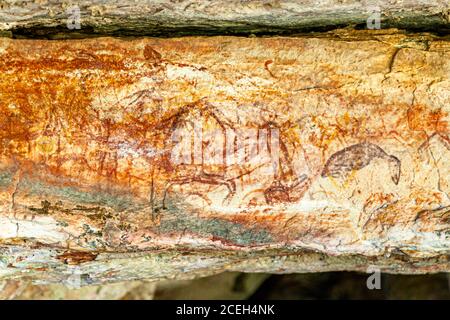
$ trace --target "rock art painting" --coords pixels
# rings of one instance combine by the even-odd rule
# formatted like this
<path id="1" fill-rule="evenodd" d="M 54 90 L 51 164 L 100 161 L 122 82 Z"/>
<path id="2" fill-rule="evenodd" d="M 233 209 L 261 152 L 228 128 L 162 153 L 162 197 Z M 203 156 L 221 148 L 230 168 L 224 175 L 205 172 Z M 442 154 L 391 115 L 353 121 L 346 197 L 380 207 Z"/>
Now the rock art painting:
<path id="1" fill-rule="evenodd" d="M 0 39 L 0 241 L 11 244 L 24 239 L 69 250 L 124 251 L 154 250 L 169 247 L 224 248 L 230 250 L 261 250 L 280 246 L 316 250 L 332 254 L 384 255 L 392 246 L 415 257 L 446 256 L 450 247 L 450 44 L 437 38 L 427 38 L 428 49 L 413 45 L 423 40 L 422 37 L 361 32 L 359 42 L 332 35 L 321 37 L 232 38 L 227 37 L 160 38 L 133 39 L 96 38 L 70 41 Z M 95 259 L 96 255 L 62 256 Z M 420 73 L 414 67 L 420 61 Z"/>

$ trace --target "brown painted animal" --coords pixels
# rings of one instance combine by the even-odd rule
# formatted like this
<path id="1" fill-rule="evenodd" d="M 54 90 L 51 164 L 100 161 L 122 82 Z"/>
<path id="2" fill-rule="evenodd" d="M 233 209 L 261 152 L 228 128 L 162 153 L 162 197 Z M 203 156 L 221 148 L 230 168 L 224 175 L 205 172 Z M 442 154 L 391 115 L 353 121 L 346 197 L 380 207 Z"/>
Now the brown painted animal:
<path id="1" fill-rule="evenodd" d="M 333 154 L 327 161 L 321 174 L 323 178 L 330 176 L 334 178 L 342 178 L 347 176 L 351 172 L 355 170 L 359 170 L 369 165 L 372 160 L 377 159 L 382 159 L 387 161 L 391 175 L 392 181 L 396 184 L 398 184 L 401 173 L 401 162 L 397 157 L 387 154 L 383 149 L 376 145 L 368 142 L 364 142 L 352 145 L 341 150 Z"/>

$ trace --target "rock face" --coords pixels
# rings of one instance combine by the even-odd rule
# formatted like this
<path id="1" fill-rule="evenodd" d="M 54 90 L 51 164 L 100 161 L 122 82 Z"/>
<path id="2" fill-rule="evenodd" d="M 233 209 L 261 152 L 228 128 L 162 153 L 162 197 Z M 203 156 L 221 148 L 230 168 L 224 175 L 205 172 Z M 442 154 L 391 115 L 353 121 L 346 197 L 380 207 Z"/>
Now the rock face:
<path id="1" fill-rule="evenodd" d="M 278 1 L 262 0 L 251 1 L 241 0 L 157 0 L 80 0 L 75 2 L 67 0 L 30 0 L 26 1 L 4 0 L 0 9 L 0 30 L 7 31 L 20 36 L 43 36 L 58 34 L 66 38 L 68 31 L 67 24 L 74 17 L 80 17 L 80 29 L 76 28 L 73 32 L 89 36 L 93 34 L 151 35 L 156 36 L 204 34 L 286 34 L 316 29 L 321 30 L 338 26 L 366 26 L 367 20 L 376 12 L 382 19 L 383 28 L 391 27 L 441 31 L 449 30 L 449 4 L 447 0 L 365 0 L 361 1 L 347 0 L 282 0 Z"/>
<path id="2" fill-rule="evenodd" d="M 393 31 L 338 31 L 317 37 L 273 38 L 195 37 L 186 38 L 121 40 L 109 38 L 63 41 L 0 39 L 0 226 L 2 277 L 28 277 L 44 282 L 60 282 L 85 284 L 132 279 L 186 278 L 228 270 L 256 272 L 295 272 L 341 270 L 366 271 L 370 265 L 395 273 L 450 272 L 450 170 L 449 97 L 450 42 L 427 34 L 406 35 Z"/>

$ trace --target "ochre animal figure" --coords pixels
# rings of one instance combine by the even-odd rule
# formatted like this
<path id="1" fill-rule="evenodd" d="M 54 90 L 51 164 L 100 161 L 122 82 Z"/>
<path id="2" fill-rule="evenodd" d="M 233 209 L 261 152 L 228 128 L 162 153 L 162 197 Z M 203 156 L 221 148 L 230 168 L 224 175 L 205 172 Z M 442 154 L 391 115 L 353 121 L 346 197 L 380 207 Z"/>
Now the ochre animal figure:
<path id="1" fill-rule="evenodd" d="M 296 202 L 300 200 L 308 189 L 311 183 L 311 179 L 307 175 L 303 174 L 293 182 L 289 184 L 276 180 L 272 183 L 270 187 L 264 190 L 264 197 L 267 204 L 281 203 Z"/>
<path id="2" fill-rule="evenodd" d="M 376 145 L 368 142 L 363 142 L 345 148 L 333 154 L 327 161 L 321 174 L 322 177 L 345 178 L 350 173 L 356 170 L 360 170 L 370 164 L 373 159 L 382 159 L 387 161 L 391 175 L 392 181 L 397 185 L 399 181 L 401 172 L 401 162 L 397 157 L 387 154 L 383 149 Z"/>

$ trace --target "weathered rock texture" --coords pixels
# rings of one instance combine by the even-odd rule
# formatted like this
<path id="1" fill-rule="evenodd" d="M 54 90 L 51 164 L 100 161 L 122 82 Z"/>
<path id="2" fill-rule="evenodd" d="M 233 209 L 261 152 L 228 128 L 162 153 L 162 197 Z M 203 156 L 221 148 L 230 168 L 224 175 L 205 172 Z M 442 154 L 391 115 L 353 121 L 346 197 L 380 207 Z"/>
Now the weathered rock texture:
<path id="1" fill-rule="evenodd" d="M 44 282 L 63 282 L 76 285 L 131 279 L 189 278 L 228 270 L 275 273 L 338 270 L 366 270 L 370 264 L 392 273 L 420 273 L 450 271 L 450 174 L 449 97 L 450 42 L 428 35 L 406 35 L 393 32 L 341 32 L 316 37 L 274 38 L 193 37 L 187 38 L 122 40 L 107 38 L 91 40 L 52 41 L 0 39 L 0 197 L 1 278 L 25 277 Z M 240 145 L 239 137 L 256 131 L 255 157 L 250 141 Z M 224 150 L 244 151 L 242 161 L 229 162 Z M 212 145 L 220 150 L 213 156 Z"/>
<path id="2" fill-rule="evenodd" d="M 144 281 L 128 281 L 95 285 L 89 285 L 78 288 L 74 288 L 60 283 L 56 284 L 36 285 L 29 281 L 13 280 L 7 280 L 0 282 L 0 299 L 30 300 L 41 299 L 52 299 L 113 300 L 175 300 L 184 299 L 191 300 L 210 300 L 249 299 L 270 275 L 263 273 L 249 273 L 225 272 L 213 276 L 190 280 Z M 365 286 L 365 279 L 359 283 Z M 321 275 L 316 274 L 319 281 Z M 432 277 L 430 274 L 422 277 Z"/>
<path id="3" fill-rule="evenodd" d="M 79 1 L 63 0 L 29 0 L 25 1 L 5 0 L 1 2 L 0 21 L 0 30 L 9 31 L 18 36 L 71 36 L 67 27 L 67 21 L 75 14 L 72 9 L 76 5 L 79 10 L 81 21 L 81 29 L 72 30 L 72 35 L 81 34 L 88 36 L 95 34 L 111 34 L 156 35 L 160 36 L 194 34 L 287 34 L 308 30 L 332 28 L 338 26 L 366 26 L 367 19 L 373 14 L 374 7 L 380 9 L 383 28 L 392 27 L 440 31 L 449 30 L 449 4 L 447 0 L 366 0 L 362 1 L 348 0 L 283 0 L 279 1 L 261 0 L 214 0 L 210 1 L 196 0 L 143 0 L 139 1 L 125 0 L 83 0 Z"/>

